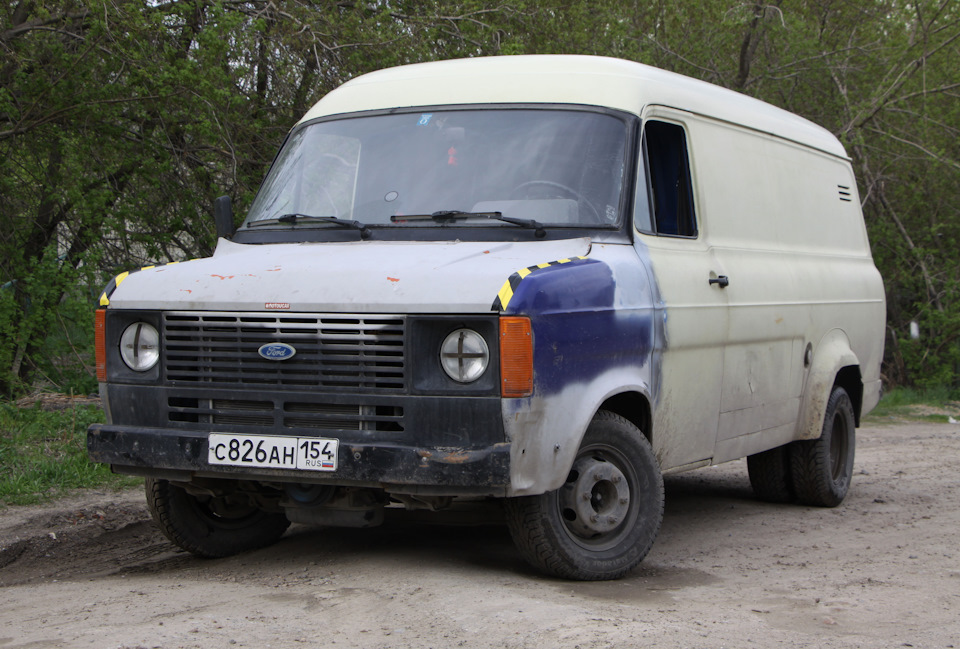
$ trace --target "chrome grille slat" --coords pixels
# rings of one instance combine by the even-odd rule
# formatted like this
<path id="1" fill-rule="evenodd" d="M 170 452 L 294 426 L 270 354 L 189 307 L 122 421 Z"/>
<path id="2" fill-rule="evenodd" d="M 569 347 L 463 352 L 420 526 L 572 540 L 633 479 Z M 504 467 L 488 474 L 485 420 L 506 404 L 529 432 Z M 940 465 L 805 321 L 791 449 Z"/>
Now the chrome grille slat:
<path id="1" fill-rule="evenodd" d="M 400 316 L 337 314 L 261 314 L 218 312 L 165 312 L 163 321 L 162 344 L 165 379 L 174 384 L 219 384 L 250 387 L 275 385 L 325 388 L 400 391 L 405 385 L 404 319 Z M 281 341 L 296 348 L 297 354 L 289 360 L 278 361 L 261 358 L 257 352 L 262 344 Z"/>

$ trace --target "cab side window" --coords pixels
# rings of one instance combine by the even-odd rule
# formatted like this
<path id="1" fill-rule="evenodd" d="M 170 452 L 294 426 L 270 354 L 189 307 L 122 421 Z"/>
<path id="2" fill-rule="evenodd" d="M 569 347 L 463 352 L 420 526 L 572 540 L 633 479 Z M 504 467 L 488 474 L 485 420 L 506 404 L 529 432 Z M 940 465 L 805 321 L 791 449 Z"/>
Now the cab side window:
<path id="1" fill-rule="evenodd" d="M 657 234 L 666 236 L 697 237 L 697 228 L 694 210 L 691 180 L 684 127 L 675 124 L 649 120 L 644 127 L 644 139 L 652 198 L 652 209 Z"/>

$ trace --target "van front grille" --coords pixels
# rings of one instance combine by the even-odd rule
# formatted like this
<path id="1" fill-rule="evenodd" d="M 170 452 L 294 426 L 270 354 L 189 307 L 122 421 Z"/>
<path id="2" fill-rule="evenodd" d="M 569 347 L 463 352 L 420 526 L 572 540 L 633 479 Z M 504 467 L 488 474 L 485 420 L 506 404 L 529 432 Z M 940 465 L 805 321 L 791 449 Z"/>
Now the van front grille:
<path id="1" fill-rule="evenodd" d="M 235 387 L 280 386 L 354 390 L 400 391 L 405 387 L 404 319 L 399 316 L 326 314 L 285 314 L 214 312 L 165 312 L 162 325 L 162 346 L 164 379 L 171 384 L 209 384 Z M 270 343 L 284 343 L 295 348 L 295 353 L 284 361 L 260 357 L 259 348 Z"/>

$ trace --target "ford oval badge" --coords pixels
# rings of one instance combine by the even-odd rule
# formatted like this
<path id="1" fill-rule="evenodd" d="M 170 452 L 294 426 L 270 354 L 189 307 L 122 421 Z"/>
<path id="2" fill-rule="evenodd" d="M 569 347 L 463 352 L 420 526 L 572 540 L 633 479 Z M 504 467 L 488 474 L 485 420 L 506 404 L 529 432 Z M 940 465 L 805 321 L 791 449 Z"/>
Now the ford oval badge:
<path id="1" fill-rule="evenodd" d="M 284 343 L 275 342 L 262 345 L 258 350 L 258 354 L 265 359 L 281 361 L 291 358 L 296 354 L 296 349 L 291 345 Z"/>

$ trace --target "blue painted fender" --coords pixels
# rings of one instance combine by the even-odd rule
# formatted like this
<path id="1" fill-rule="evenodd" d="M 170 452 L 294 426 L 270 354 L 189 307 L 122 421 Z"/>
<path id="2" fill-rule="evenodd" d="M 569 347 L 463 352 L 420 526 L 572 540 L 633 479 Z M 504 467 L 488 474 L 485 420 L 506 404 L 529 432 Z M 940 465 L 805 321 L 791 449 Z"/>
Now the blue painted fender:
<path id="1" fill-rule="evenodd" d="M 661 345 L 656 333 L 656 292 L 645 263 L 638 262 L 637 251 L 631 246 L 596 246 L 589 257 L 538 267 L 516 282 L 503 312 L 508 315 L 525 315 L 531 319 L 534 351 L 534 394 L 529 398 L 503 400 L 504 426 L 512 443 L 510 495 L 536 494 L 558 488 L 566 478 L 587 427 L 599 406 L 609 397 L 624 392 L 638 392 L 650 400 L 656 379 L 655 356 Z"/>

